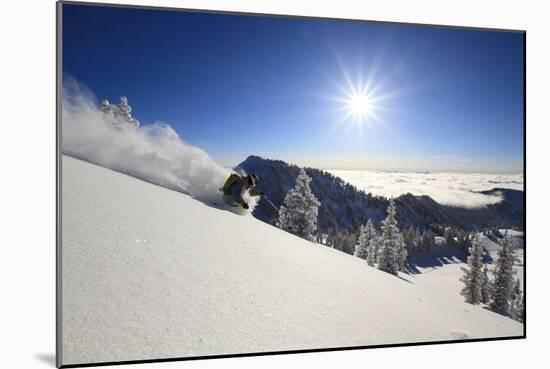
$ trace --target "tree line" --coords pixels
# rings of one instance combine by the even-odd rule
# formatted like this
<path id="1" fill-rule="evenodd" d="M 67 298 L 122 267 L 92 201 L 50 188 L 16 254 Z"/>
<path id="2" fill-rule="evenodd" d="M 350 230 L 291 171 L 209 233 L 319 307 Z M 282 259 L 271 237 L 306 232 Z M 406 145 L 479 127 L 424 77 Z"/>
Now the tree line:
<path id="1" fill-rule="evenodd" d="M 487 264 L 483 263 L 483 256 L 485 251 L 480 241 L 479 236 L 476 235 L 469 250 L 469 255 L 467 261 L 468 268 L 462 268 L 464 274 L 460 280 L 464 283 L 464 287 L 461 292 L 467 302 L 473 304 L 485 304 L 492 310 L 500 314 L 508 316 L 518 321 L 523 322 L 524 318 L 524 298 L 519 279 L 513 279 L 516 273 L 513 266 L 517 259 L 514 252 L 514 245 L 511 239 L 506 234 L 500 242 L 500 247 L 497 252 L 497 257 L 492 274 L 493 278 L 491 279 Z"/>

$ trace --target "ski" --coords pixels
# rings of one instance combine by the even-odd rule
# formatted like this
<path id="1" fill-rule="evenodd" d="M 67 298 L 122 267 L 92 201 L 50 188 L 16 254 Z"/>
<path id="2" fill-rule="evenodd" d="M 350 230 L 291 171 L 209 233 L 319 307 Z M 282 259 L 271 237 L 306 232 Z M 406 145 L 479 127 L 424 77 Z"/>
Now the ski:
<path id="1" fill-rule="evenodd" d="M 240 207 L 240 205 L 234 204 L 225 204 L 213 202 L 212 204 L 215 206 L 219 206 L 236 207 Z"/>

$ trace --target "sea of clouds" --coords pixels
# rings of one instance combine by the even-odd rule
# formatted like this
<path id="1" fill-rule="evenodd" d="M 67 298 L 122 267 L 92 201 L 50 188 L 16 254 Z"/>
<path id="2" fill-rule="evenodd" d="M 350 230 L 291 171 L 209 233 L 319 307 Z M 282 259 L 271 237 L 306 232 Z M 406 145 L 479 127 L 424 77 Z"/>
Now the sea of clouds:
<path id="1" fill-rule="evenodd" d="M 145 124 L 138 128 L 131 125 L 123 126 L 111 120 L 115 119 L 99 110 L 97 100 L 92 91 L 74 78 L 68 75 L 64 76 L 62 118 L 62 150 L 64 154 L 88 161 L 189 195 L 208 204 L 221 200 L 220 188 L 224 183 L 231 171 L 218 164 L 204 151 L 183 141 L 170 125 L 160 122 Z M 249 204 L 253 209 L 255 198 L 248 198 Z"/>
<path id="2" fill-rule="evenodd" d="M 502 201 L 501 195 L 487 195 L 476 192 L 496 188 L 505 188 L 523 190 L 523 174 L 492 174 L 470 173 L 431 173 L 364 171 L 342 170 L 328 170 L 333 174 L 354 185 L 360 189 L 373 194 L 388 197 L 395 197 L 407 193 L 415 195 L 427 195 L 441 204 L 467 208 L 477 208 Z"/>

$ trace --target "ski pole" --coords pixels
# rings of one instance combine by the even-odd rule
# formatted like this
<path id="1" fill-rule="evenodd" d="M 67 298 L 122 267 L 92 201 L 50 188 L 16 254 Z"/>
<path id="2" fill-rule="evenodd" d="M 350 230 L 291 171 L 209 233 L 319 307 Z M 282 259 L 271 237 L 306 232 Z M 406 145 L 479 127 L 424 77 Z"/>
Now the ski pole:
<path id="1" fill-rule="evenodd" d="M 265 195 L 263 195 L 267 202 L 278 212 L 279 212 L 279 210 L 267 196 L 268 195 L 263 194 Z"/>

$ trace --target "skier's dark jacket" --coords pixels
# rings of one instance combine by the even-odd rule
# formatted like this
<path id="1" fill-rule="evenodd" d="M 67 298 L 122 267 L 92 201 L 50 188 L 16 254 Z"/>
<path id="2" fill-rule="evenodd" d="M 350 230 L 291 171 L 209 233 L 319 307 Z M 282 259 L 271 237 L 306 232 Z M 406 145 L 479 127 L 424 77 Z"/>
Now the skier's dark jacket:
<path id="1" fill-rule="evenodd" d="M 242 197 L 247 190 L 250 196 L 258 196 L 262 194 L 262 192 L 255 190 L 253 186 L 250 185 L 246 176 L 242 176 L 234 173 L 229 176 L 221 190 L 223 191 L 224 195 L 230 197 L 234 201 L 241 205 L 245 205 L 246 203 Z"/>

